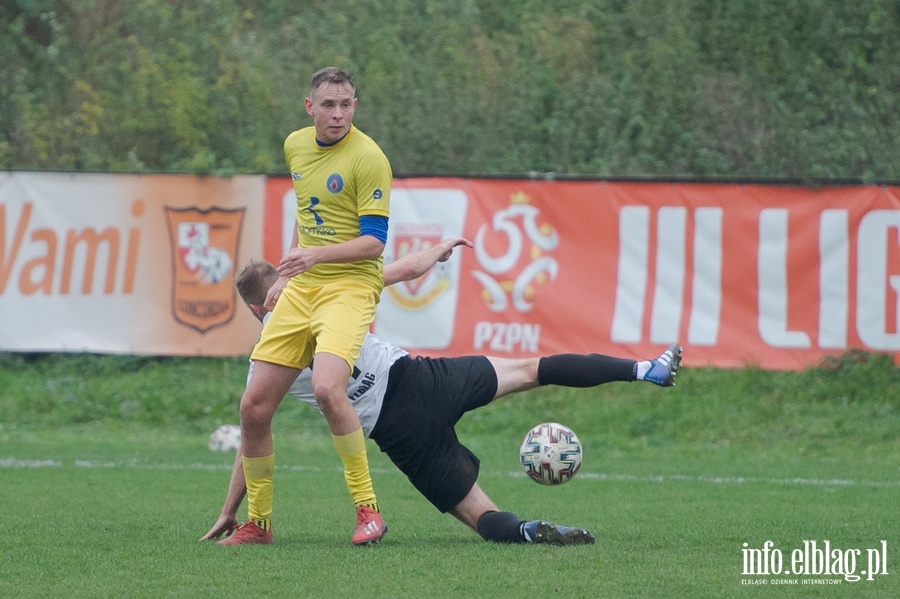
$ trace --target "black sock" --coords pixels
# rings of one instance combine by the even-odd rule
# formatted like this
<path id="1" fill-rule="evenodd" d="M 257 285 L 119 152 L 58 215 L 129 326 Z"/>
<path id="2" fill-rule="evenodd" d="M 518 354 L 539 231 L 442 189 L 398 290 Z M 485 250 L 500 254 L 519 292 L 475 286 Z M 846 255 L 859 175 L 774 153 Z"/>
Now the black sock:
<path id="1" fill-rule="evenodd" d="M 538 385 L 557 385 L 569 387 L 591 387 L 610 382 L 635 380 L 635 361 L 630 359 L 617 358 L 599 354 L 562 354 L 540 358 L 538 368 Z"/>
<path id="2" fill-rule="evenodd" d="M 502 543 L 525 543 L 526 541 L 521 529 L 521 524 L 524 522 L 511 512 L 504 512 L 490 511 L 483 514 L 479 519 L 477 523 L 477 528 L 480 535 L 487 541 Z"/>

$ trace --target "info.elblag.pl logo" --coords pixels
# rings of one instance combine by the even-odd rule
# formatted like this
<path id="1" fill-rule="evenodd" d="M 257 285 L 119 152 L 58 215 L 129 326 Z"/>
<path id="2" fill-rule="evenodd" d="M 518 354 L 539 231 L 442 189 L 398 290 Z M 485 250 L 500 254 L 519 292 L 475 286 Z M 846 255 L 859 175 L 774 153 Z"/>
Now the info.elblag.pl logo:
<path id="1" fill-rule="evenodd" d="M 877 577 L 888 574 L 887 540 L 881 540 L 879 545 L 866 549 L 854 548 L 843 549 L 834 545 L 829 541 L 804 540 L 800 546 L 788 551 L 783 551 L 770 540 L 766 540 L 760 548 L 753 548 L 746 542 L 742 544 L 742 576 L 755 578 L 742 578 L 742 584 L 764 585 L 769 584 L 839 584 L 843 581 L 856 582 L 861 580 L 872 581 Z"/>

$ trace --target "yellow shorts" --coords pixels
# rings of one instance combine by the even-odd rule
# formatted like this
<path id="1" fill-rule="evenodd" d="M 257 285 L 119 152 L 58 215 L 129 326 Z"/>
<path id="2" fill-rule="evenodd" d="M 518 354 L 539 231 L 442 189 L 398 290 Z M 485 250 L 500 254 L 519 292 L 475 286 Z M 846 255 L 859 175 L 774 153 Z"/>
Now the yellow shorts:
<path id="1" fill-rule="evenodd" d="M 376 306 L 380 298 L 380 292 L 368 285 L 354 281 L 340 281 L 317 287 L 301 287 L 292 283 L 285 288 L 265 326 L 250 358 L 300 369 L 307 367 L 316 353 L 324 352 L 344 358 L 352 370 L 367 332 L 374 319 Z"/>

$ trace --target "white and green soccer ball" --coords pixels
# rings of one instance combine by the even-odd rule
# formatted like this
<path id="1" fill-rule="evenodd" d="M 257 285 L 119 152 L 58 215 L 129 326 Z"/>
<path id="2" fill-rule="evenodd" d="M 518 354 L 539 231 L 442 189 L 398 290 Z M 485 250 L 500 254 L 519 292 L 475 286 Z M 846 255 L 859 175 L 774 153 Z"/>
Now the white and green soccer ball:
<path id="1" fill-rule="evenodd" d="M 228 424 L 220 426 L 209 436 L 208 447 L 211 451 L 219 451 L 224 452 L 235 451 L 240 448 L 241 442 L 241 426 Z"/>
<path id="2" fill-rule="evenodd" d="M 527 475 L 536 482 L 545 485 L 560 485 L 572 479 L 581 467 L 583 458 L 583 448 L 576 434 L 567 426 L 554 422 L 548 422 L 537 425 L 526 434 L 520 447 L 520 461 Z"/>

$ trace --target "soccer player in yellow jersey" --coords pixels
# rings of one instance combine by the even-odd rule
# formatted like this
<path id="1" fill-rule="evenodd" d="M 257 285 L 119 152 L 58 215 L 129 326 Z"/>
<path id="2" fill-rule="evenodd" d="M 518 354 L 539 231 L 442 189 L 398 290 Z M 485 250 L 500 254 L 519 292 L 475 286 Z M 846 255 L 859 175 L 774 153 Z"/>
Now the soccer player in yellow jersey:
<path id="1" fill-rule="evenodd" d="M 269 295 L 279 299 L 252 353 L 253 371 L 241 400 L 243 468 L 248 494 L 248 520 L 220 544 L 231 545 L 272 542 L 272 521 L 274 457 L 271 424 L 274 413 L 302 369 L 312 364 L 312 385 L 316 399 L 329 424 L 336 450 L 343 462 L 346 482 L 358 511 L 352 541 L 356 546 L 378 543 L 386 531 L 369 474 L 364 432 L 346 394 L 348 379 L 374 316 L 383 283 L 381 256 L 386 243 L 392 175 L 389 162 L 376 143 L 351 124 L 357 103 L 355 86 L 349 75 L 331 66 L 314 73 L 305 107 L 314 125 L 294 132 L 285 139 L 284 150 L 297 198 L 295 242 L 278 267 L 279 280 Z"/>
<path id="2" fill-rule="evenodd" d="M 454 428 L 463 415 L 513 393 L 546 385 L 586 388 L 617 381 L 643 381 L 664 387 L 674 386 L 683 348 L 673 343 L 656 359 L 639 361 L 598 354 L 566 354 L 520 359 L 478 356 L 446 358 L 413 358 L 405 351 L 369 334 L 365 340 L 347 388 L 365 432 L 407 477 L 414 487 L 440 511 L 451 514 L 488 541 L 511 543 L 541 543 L 558 545 L 594 544 L 594 535 L 584 528 L 558 525 L 544 520 L 524 520 L 509 511 L 501 511 L 478 484 L 480 460 L 461 443 Z M 463 238 L 448 238 L 429 248 L 405 255 L 384 268 L 384 285 L 411 280 L 426 273 L 436 263 L 448 260 L 455 247 L 473 245 Z M 265 324 L 271 316 L 266 305 L 267 292 L 278 277 L 275 267 L 265 262 L 252 262 L 234 280 L 239 293 L 256 318 Z M 239 447 L 221 514 L 200 541 L 217 539 L 232 532 L 246 490 Z M 311 372 L 306 368 L 289 391 L 289 395 L 318 409 L 311 384 Z"/>

